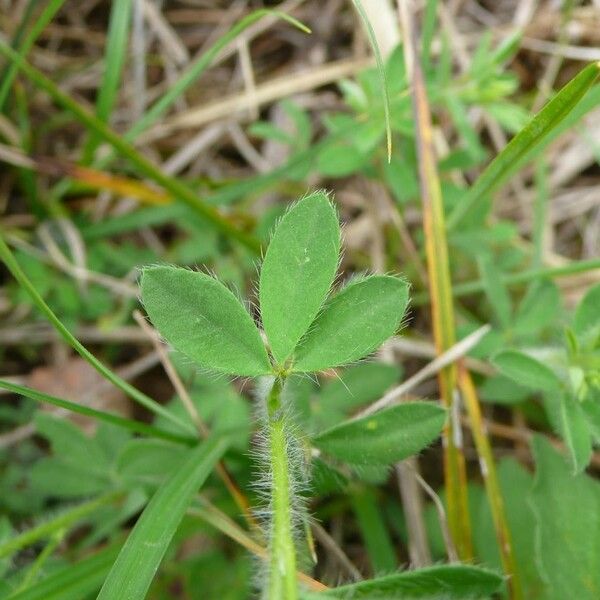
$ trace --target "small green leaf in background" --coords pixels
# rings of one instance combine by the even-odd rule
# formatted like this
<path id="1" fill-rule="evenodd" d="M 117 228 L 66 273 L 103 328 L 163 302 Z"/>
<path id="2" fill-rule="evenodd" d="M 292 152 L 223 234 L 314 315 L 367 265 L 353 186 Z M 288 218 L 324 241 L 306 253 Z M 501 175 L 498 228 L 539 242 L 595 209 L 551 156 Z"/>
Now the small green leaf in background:
<path id="1" fill-rule="evenodd" d="M 481 275 L 486 296 L 502 329 L 507 329 L 511 321 L 512 311 L 512 303 L 506 287 L 502 280 L 501 273 L 496 267 L 492 256 L 487 252 L 480 256 L 478 262 Z"/>
<path id="2" fill-rule="evenodd" d="M 231 374 L 247 376 L 263 375 L 271 372 L 269 360 L 258 330 L 251 317 L 233 293 L 217 280 L 205 274 L 184 269 L 165 266 L 157 266 L 143 269 L 141 283 L 142 300 L 150 319 L 159 332 L 173 347 L 204 367 Z"/>
<path id="3" fill-rule="evenodd" d="M 495 355 L 492 360 L 493 365 L 504 375 L 521 385 L 534 389 L 550 392 L 558 392 L 561 388 L 561 383 L 552 370 L 542 363 L 526 354 L 522 352 L 514 350 L 506 350 Z"/>
<path id="4" fill-rule="evenodd" d="M 502 577 L 493 571 L 473 566 L 463 565 L 449 565 L 445 566 L 435 566 L 412 571 L 407 571 L 336 588 L 317 594 L 304 595 L 307 600 L 322 598 L 350 599 L 387 600 L 396 599 L 409 600 L 413 599 L 476 600 L 489 597 L 498 590 L 502 582 Z"/>
<path id="5" fill-rule="evenodd" d="M 375 350 L 399 328 L 408 302 L 408 284 L 395 276 L 372 276 L 350 283 L 326 304 L 306 335 L 300 342 L 295 352 L 294 370 L 300 372 L 313 372 L 350 363 L 365 357 Z"/>
<path id="6" fill-rule="evenodd" d="M 536 552 L 541 573 L 548 586 L 544 600 L 597 600 L 600 596 L 600 511 L 600 484 L 584 474 L 572 475 L 564 457 L 554 449 L 548 440 L 541 436 L 535 436 L 532 443 L 536 466 L 534 486 L 530 499 L 536 521 Z"/>
<path id="7" fill-rule="evenodd" d="M 325 193 L 315 193 L 294 204 L 278 224 L 267 250 L 260 274 L 260 307 L 263 324 L 274 356 L 279 363 L 283 363 L 289 356 L 300 339 L 307 331 L 325 300 L 334 279 L 338 264 L 340 247 L 340 229 L 336 211 Z"/>
<path id="8" fill-rule="evenodd" d="M 382 396 L 400 377 L 400 370 L 397 366 L 381 363 L 364 363 L 347 368 L 339 376 L 328 381 L 322 385 L 317 398 L 312 407 L 314 427 L 314 431 L 320 431 L 332 427 L 342 421 L 353 410 L 376 400 Z"/>
<path id="9" fill-rule="evenodd" d="M 383 512 L 379 504 L 377 495 L 371 487 L 361 487 L 352 493 L 351 501 L 360 531 L 365 543 L 366 548 L 374 573 L 384 574 L 395 571 L 398 565 L 398 561 L 390 534 L 389 524 L 385 521 Z"/>
<path id="10" fill-rule="evenodd" d="M 574 473 L 580 473 L 587 467 L 592 453 L 592 443 L 590 431 L 585 414 L 580 403 L 575 399 L 562 393 L 558 399 L 559 405 L 559 431 L 562 438 L 565 442 L 569 452 Z"/>
<path id="11" fill-rule="evenodd" d="M 179 468 L 186 456 L 186 450 L 180 446 L 157 440 L 147 439 L 133 439 L 128 442 L 118 455 L 116 469 L 120 476 L 131 482 L 158 485 Z"/>
<path id="12" fill-rule="evenodd" d="M 560 294 L 556 285 L 551 280 L 542 280 L 533 284 L 528 290 L 518 308 L 514 324 L 514 331 L 521 335 L 534 334 L 556 321 L 560 308 Z"/>
<path id="13" fill-rule="evenodd" d="M 533 513 L 527 500 L 533 483 L 533 476 L 513 458 L 505 458 L 498 463 L 498 475 L 504 504 L 520 579 L 523 586 L 525 599 L 545 599 L 545 586 L 540 576 L 535 553 L 535 535 Z M 470 503 L 473 509 L 473 528 L 476 556 L 484 565 L 501 571 L 502 565 L 488 499 L 482 492 L 477 502 Z"/>
<path id="14" fill-rule="evenodd" d="M 316 446 L 331 456 L 352 464 L 363 465 L 384 465 L 393 463 L 417 453 L 434 441 L 439 435 L 446 419 L 446 410 L 431 402 L 405 402 L 369 416 L 343 423 L 318 435 L 313 441 Z"/>
<path id="15" fill-rule="evenodd" d="M 188 458 L 173 475 L 158 490 L 138 520 L 134 528 L 128 537 L 98 596 L 98 600 L 112 600 L 119 598 L 130 600 L 140 600 L 144 598 L 170 542 L 193 496 L 199 489 L 227 447 L 227 440 L 223 438 L 208 439 L 190 452 Z"/>
<path id="16" fill-rule="evenodd" d="M 577 335 L 597 334 L 600 327 L 600 284 L 597 284 L 587 291 L 585 295 L 578 305 L 575 314 L 573 324 L 573 329 Z"/>

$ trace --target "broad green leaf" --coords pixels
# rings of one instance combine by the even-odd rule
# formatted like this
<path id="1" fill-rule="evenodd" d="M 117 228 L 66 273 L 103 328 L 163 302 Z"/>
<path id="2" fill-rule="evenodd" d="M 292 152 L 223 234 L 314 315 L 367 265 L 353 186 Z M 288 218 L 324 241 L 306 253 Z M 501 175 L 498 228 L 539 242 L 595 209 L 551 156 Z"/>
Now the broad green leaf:
<path id="1" fill-rule="evenodd" d="M 538 390 L 550 392 L 558 392 L 561 388 L 561 382 L 551 369 L 537 360 L 521 352 L 514 350 L 506 350 L 495 355 L 492 360 L 493 364 L 502 374 L 523 386 Z"/>
<path id="2" fill-rule="evenodd" d="M 600 71 L 600 63 L 592 63 L 586 67 L 573 79 L 562 88 L 542 109 L 508 144 L 495 158 L 478 178 L 465 197 L 456 207 L 448 219 L 448 228 L 454 228 L 473 208 L 478 203 L 487 197 L 514 173 L 531 155 L 568 114 L 572 111 L 595 81 Z"/>
<path id="3" fill-rule="evenodd" d="M 81 598 L 86 598 L 97 591 L 100 587 L 119 551 L 119 545 L 112 545 L 76 563 L 57 570 L 41 581 L 22 591 L 8 596 L 8 600 L 61 600 Z"/>
<path id="4" fill-rule="evenodd" d="M 600 284 L 597 284 L 587 291 L 585 295 L 578 305 L 574 317 L 573 328 L 576 334 L 583 335 L 600 329 Z"/>
<path id="5" fill-rule="evenodd" d="M 244 376 L 255 376 L 269 373 L 272 369 L 258 330 L 251 317 L 233 293 L 217 280 L 205 274 L 184 269 L 165 266 L 144 268 L 141 280 L 142 301 L 151 320 L 162 336 L 175 348 L 204 367 L 226 373 Z"/>
<path id="6" fill-rule="evenodd" d="M 536 547 L 538 563 L 541 573 L 548 586 L 544 600 L 563 600 L 567 598 L 582 600 L 594 600 L 600 597 L 600 486 L 598 482 L 583 474 L 573 476 L 564 457 L 555 450 L 547 439 L 541 436 L 535 436 L 532 443 L 536 466 L 536 474 L 530 501 L 536 519 Z"/>
<path id="7" fill-rule="evenodd" d="M 408 284 L 397 277 L 387 276 L 372 276 L 351 283 L 330 300 L 326 304 L 306 335 L 300 342 L 295 352 L 295 359 L 293 370 L 300 372 L 317 371 L 354 362 L 372 353 L 399 328 L 408 302 Z"/>
<path id="8" fill-rule="evenodd" d="M 190 452 L 188 458 L 173 475 L 160 487 L 147 506 L 127 539 L 98 596 L 98 600 L 112 600 L 118 598 L 136 600 L 144 598 L 170 542 L 193 496 L 201 486 L 227 447 L 227 441 L 223 438 L 214 438 L 206 441 Z"/>
<path id="9" fill-rule="evenodd" d="M 307 331 L 325 300 L 334 279 L 338 264 L 340 247 L 340 229 L 336 211 L 325 193 L 317 193 L 306 197 L 294 205 L 278 224 L 267 250 L 261 269 L 259 294 L 262 320 L 274 357 L 281 364 L 287 359 L 300 339 Z"/>
<path id="10" fill-rule="evenodd" d="M 314 445 L 328 454 L 351 464 L 377 465 L 393 463 L 419 452 L 438 437 L 446 419 L 446 411 L 432 402 L 405 402 L 369 416 L 347 422 L 332 428 L 318 435 L 313 441 Z"/>
<path id="11" fill-rule="evenodd" d="M 342 600 L 351 599 L 385 600 L 398 599 L 406 600 L 415 599 L 473 600 L 489 597 L 498 590 L 502 582 L 501 576 L 490 570 L 468 565 L 443 565 L 398 573 L 379 578 L 334 588 L 318 594 L 304 595 L 305 599 L 334 598 Z"/>

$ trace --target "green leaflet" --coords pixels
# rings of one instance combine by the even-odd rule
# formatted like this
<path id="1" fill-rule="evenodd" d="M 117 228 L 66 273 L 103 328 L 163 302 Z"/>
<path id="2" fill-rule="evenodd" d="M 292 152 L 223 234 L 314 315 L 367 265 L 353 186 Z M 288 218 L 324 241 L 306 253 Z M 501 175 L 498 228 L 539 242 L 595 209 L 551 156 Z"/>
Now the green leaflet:
<path id="1" fill-rule="evenodd" d="M 227 447 L 227 440 L 223 438 L 213 438 L 204 442 L 190 452 L 188 457 L 175 474 L 160 487 L 147 506 L 127 539 L 98 596 L 98 600 L 113 600 L 117 598 L 129 600 L 140 600 L 144 598 L 170 542 L 193 496 L 204 482 L 208 475 Z"/>
<path id="2" fill-rule="evenodd" d="M 141 280 L 142 300 L 152 323 L 172 346 L 203 366 L 225 373 L 248 376 L 262 375 L 272 372 L 269 360 L 258 330 L 249 314 L 232 292 L 217 280 L 205 274 L 184 269 L 165 266 L 144 268 Z"/>
<path id="3" fill-rule="evenodd" d="M 530 498 L 536 521 L 536 548 L 538 563 L 542 576 L 549 585 L 544 600 L 563 600 L 567 597 L 582 600 L 594 600 L 600 597 L 600 490 L 600 484 L 585 475 L 572 475 L 565 460 L 543 436 L 535 435 L 532 444 L 536 466 L 534 486 Z"/>
<path id="4" fill-rule="evenodd" d="M 526 159 L 531 157 L 532 153 L 575 107 L 594 82 L 600 71 L 600 63 L 592 63 L 585 68 L 559 91 L 542 109 L 508 144 L 495 158 L 482 173 L 468 192 L 466 196 L 456 207 L 450 215 L 447 223 L 449 229 L 454 228 L 476 204 L 485 198 L 503 183 L 507 178 L 521 167 Z"/>
<path id="5" fill-rule="evenodd" d="M 295 204 L 279 223 L 267 250 L 260 274 L 260 305 L 263 324 L 275 358 L 281 365 L 287 359 L 300 339 L 307 331 L 326 298 L 337 270 L 340 247 L 340 231 L 337 214 L 325 193 L 315 193 Z"/>
<path id="6" fill-rule="evenodd" d="M 487 597 L 497 591 L 503 579 L 493 571 L 473 566 L 463 565 L 449 565 L 447 566 L 436 566 L 412 571 L 408 571 L 340 587 L 316 594 L 306 594 L 302 597 L 309 600 L 321 598 L 349 599 L 389 600 L 395 598 L 404 600 L 415 599 L 431 599 L 458 600 L 479 599 Z"/>
<path id="7" fill-rule="evenodd" d="M 498 353 L 493 357 L 492 362 L 497 369 L 504 375 L 522 385 L 533 389 L 551 392 L 556 392 L 560 390 L 562 386 L 560 381 L 551 369 L 537 360 L 521 352 L 514 350 L 508 350 Z"/>
<path id="8" fill-rule="evenodd" d="M 600 283 L 589 289 L 578 305 L 574 317 L 573 328 L 576 334 L 583 335 L 600 329 Z"/>
<path id="9" fill-rule="evenodd" d="M 399 461 L 419 452 L 438 437 L 446 419 L 446 411 L 436 404 L 429 402 L 406 402 L 381 411 L 372 415 L 344 423 L 319 434 L 313 441 L 314 445 L 330 455 L 349 463 L 359 465 L 384 465 Z"/>
<path id="10" fill-rule="evenodd" d="M 487 298 L 492 307 L 498 322 L 503 329 L 507 329 L 511 321 L 512 313 L 512 303 L 506 287 L 500 276 L 500 272 L 495 266 L 493 258 L 491 254 L 486 252 L 479 257 L 478 263 L 482 281 Z"/>
<path id="11" fill-rule="evenodd" d="M 564 440 L 569 451 L 573 471 L 575 474 L 580 473 L 587 467 L 592 453 L 592 443 L 590 431 L 585 414 L 580 403 L 572 397 L 561 394 L 559 400 L 559 427 L 561 436 Z"/>
<path id="12" fill-rule="evenodd" d="M 293 370 L 299 372 L 317 371 L 353 362 L 367 356 L 376 349 L 399 328 L 408 302 L 408 285 L 401 279 L 390 276 L 372 276 L 351 283 L 326 303 L 322 311 L 296 349 Z"/>

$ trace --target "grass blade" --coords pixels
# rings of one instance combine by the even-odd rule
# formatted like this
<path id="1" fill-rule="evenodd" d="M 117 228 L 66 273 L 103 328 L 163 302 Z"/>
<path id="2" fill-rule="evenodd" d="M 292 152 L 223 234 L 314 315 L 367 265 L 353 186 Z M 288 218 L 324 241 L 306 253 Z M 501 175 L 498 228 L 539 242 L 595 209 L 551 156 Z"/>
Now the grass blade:
<path id="1" fill-rule="evenodd" d="M 99 589 L 119 551 L 119 544 L 105 548 L 73 565 L 67 566 L 53 573 L 49 577 L 26 589 L 9 596 L 7 600 L 63 600 L 67 598 L 85 598 Z"/>
<path id="2" fill-rule="evenodd" d="M 576 106 L 595 81 L 600 73 L 600 61 L 589 65 L 559 91 L 544 107 L 507 145 L 494 159 L 479 177 L 470 189 L 466 196 L 456 207 L 448 218 L 448 229 L 454 228 L 476 204 L 486 197 L 501 185 L 511 175 L 518 170 L 537 148 Z"/>
<path id="3" fill-rule="evenodd" d="M 304 24 L 283 12 L 267 9 L 259 9 L 243 18 L 221 37 L 171 86 L 165 94 L 150 107 L 141 118 L 137 120 L 124 135 L 125 140 L 133 142 L 139 134 L 146 130 L 158 120 L 188 88 L 192 84 L 198 79 L 224 49 L 249 27 L 262 18 L 270 15 L 281 19 L 287 22 L 306 33 L 312 33 Z"/>
<path id="4" fill-rule="evenodd" d="M 360 0 L 353 0 L 353 3 L 364 25 L 375 56 L 377 68 L 380 80 L 380 84 L 383 100 L 386 135 L 387 152 L 388 164 L 391 160 L 392 148 L 391 120 L 390 117 L 390 103 L 384 62 L 381 54 L 375 33 Z"/>
<path id="5" fill-rule="evenodd" d="M 223 438 L 214 438 L 206 441 L 190 452 L 189 457 L 179 470 L 157 491 L 134 527 L 111 570 L 98 596 L 98 600 L 112 600 L 116 598 L 125 598 L 132 600 L 144 598 L 170 542 L 192 499 L 226 449 L 228 441 Z"/>
<path id="6" fill-rule="evenodd" d="M 5 541 L 0 544 L 0 558 L 6 557 L 22 549 L 35 543 L 39 540 L 47 538 L 57 531 L 71 526 L 99 508 L 111 503 L 121 496 L 121 492 L 111 492 L 79 505 L 64 512 L 58 516 Z"/>
<path id="7" fill-rule="evenodd" d="M 118 95 L 123 67 L 128 44 L 129 28 L 132 11 L 132 0 L 121 0 L 112 4 L 104 62 L 104 72 L 102 81 L 98 91 L 96 103 L 96 117 L 103 122 L 107 124 Z M 98 135 L 91 134 L 83 148 L 82 163 L 89 164 L 100 141 Z"/>
<path id="8" fill-rule="evenodd" d="M 95 409 L 46 394 L 30 388 L 9 382 L 4 380 L 0 380 L 0 388 L 19 394 L 40 403 L 49 404 L 68 410 L 74 413 L 80 414 L 97 419 L 128 430 L 133 432 L 188 445 L 193 445 L 196 441 L 193 437 L 186 438 L 147 424 Z"/>
<path id="9" fill-rule="evenodd" d="M 195 431 L 191 425 L 183 421 L 159 404 L 124 380 L 98 360 L 89 350 L 82 345 L 55 314 L 42 298 L 35 287 L 22 270 L 0 233 L 0 258 L 17 281 L 27 292 L 37 307 L 46 317 L 66 342 L 85 360 L 104 377 L 138 403 L 157 415 L 161 415 L 188 433 Z"/>
<path id="10" fill-rule="evenodd" d="M 40 34 L 64 4 L 65 0 L 50 0 L 19 48 L 18 55 L 24 58 L 33 45 Z M 13 62 L 9 65 L 4 78 L 0 87 L 0 111 L 1 113 L 7 98 L 18 70 L 17 64 Z"/>
<path id="11" fill-rule="evenodd" d="M 164 174 L 158 167 L 139 152 L 118 134 L 77 102 L 58 88 L 51 80 L 25 61 L 13 50 L 6 44 L 0 41 L 0 53 L 17 65 L 29 79 L 46 92 L 58 103 L 74 115 L 77 119 L 131 162 L 141 174 L 156 182 L 178 199 L 188 205 L 225 235 L 236 240 L 253 252 L 258 253 L 260 249 L 260 243 L 255 237 L 237 228 L 216 209 L 199 198 L 194 191 L 179 179 Z"/>

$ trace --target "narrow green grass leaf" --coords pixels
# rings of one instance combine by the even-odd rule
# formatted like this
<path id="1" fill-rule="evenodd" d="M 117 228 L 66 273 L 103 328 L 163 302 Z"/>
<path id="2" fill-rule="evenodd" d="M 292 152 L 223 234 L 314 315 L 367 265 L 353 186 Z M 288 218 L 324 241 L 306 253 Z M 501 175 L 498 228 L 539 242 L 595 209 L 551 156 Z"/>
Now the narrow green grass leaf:
<path id="1" fill-rule="evenodd" d="M 311 372 L 351 363 L 368 355 L 374 351 L 399 328 L 408 302 L 408 284 L 401 279 L 391 276 L 372 276 L 351 283 L 325 304 L 324 308 L 296 349 L 293 370 L 299 372 Z"/>
<path id="2" fill-rule="evenodd" d="M 62 600 L 88 597 L 99 589 L 118 553 L 120 548 L 120 544 L 107 547 L 76 563 L 59 569 L 41 581 L 21 591 L 9 596 L 7 600 Z"/>
<path id="3" fill-rule="evenodd" d="M 385 520 L 374 489 L 369 487 L 362 487 L 352 494 L 351 502 L 357 521 L 374 573 L 382 574 L 392 572 L 397 569 L 398 563 L 393 543 L 390 537 L 389 527 Z"/>
<path id="4" fill-rule="evenodd" d="M 140 600 L 144 598 L 166 551 L 194 495 L 199 489 L 227 447 L 227 440 L 220 438 L 207 440 L 189 453 L 189 457 L 181 467 L 154 495 L 134 527 L 111 570 L 98 596 L 98 600 L 113 600 L 117 598 L 125 600 Z"/>
<path id="5" fill-rule="evenodd" d="M 385 465 L 399 461 L 419 452 L 434 441 L 440 434 L 446 418 L 446 411 L 436 404 L 429 402 L 405 402 L 363 418 L 352 420 L 332 428 L 318 435 L 313 441 L 314 445 L 329 455 L 346 462 L 357 465 Z"/>
<path id="6" fill-rule="evenodd" d="M 385 125 L 386 131 L 387 152 L 388 164 L 391 160 L 392 148 L 391 120 L 390 117 L 390 103 L 384 62 L 380 51 L 375 32 L 361 3 L 360 0 L 352 0 L 355 7 L 364 25 L 372 48 L 376 59 L 377 69 L 379 76 L 380 86 L 383 99 Z"/>
<path id="7" fill-rule="evenodd" d="M 65 0 L 51 0 L 49 1 L 18 49 L 18 56 L 25 57 L 41 33 L 64 4 Z M 2 112 L 7 98 L 18 70 L 17 64 L 13 62 L 8 68 L 0 86 L 0 112 Z"/>
<path id="8" fill-rule="evenodd" d="M 325 193 L 314 193 L 295 204 L 278 224 L 267 250 L 260 274 L 260 307 L 263 324 L 274 356 L 279 363 L 283 364 L 312 323 L 325 300 L 334 279 L 338 264 L 340 247 L 340 229 L 336 211 Z"/>
<path id="9" fill-rule="evenodd" d="M 296 19 L 280 11 L 269 9 L 259 9 L 249 14 L 234 25 L 209 48 L 171 85 L 164 95 L 151 106 L 131 127 L 124 135 L 125 140 L 132 142 L 144 131 L 157 122 L 159 119 L 204 72 L 221 52 L 249 27 L 266 16 L 272 16 L 285 21 L 305 33 L 311 33 L 310 29 Z"/>
<path id="10" fill-rule="evenodd" d="M 40 403 L 53 405 L 70 411 L 77 414 L 81 414 L 90 417 L 121 427 L 130 431 L 143 434 L 149 436 L 188 445 L 195 443 L 196 439 L 191 437 L 187 438 L 175 434 L 141 422 L 121 417 L 104 411 L 100 411 L 95 409 L 37 391 L 33 389 L 6 381 L 0 379 L 0 388 L 4 389 L 23 396 Z"/>
<path id="11" fill-rule="evenodd" d="M 523 164 L 546 138 L 575 107 L 595 81 L 600 71 L 600 63 L 593 63 L 584 68 L 579 74 L 562 88 L 542 109 L 529 123 L 524 129 L 519 132 L 493 160 L 475 182 L 463 200 L 458 204 L 449 217 L 447 225 L 449 229 L 454 228 L 475 205 L 487 197 L 503 183 L 507 180 L 509 176 L 519 169 Z"/>
<path id="12" fill-rule="evenodd" d="M 47 538 L 58 531 L 62 529 L 68 528 L 78 522 L 83 521 L 86 517 L 100 508 L 110 504 L 122 496 L 122 492 L 111 492 L 86 502 L 79 504 L 72 508 L 66 510 L 57 516 L 0 543 L 0 558 L 7 557 L 18 551 L 39 541 Z"/>
<path id="13" fill-rule="evenodd" d="M 515 350 L 506 350 L 495 355 L 492 360 L 493 365 L 505 376 L 524 386 L 534 389 L 549 392 L 557 392 L 561 390 L 561 382 L 551 369 L 542 363 L 526 354 Z"/>
<path id="14" fill-rule="evenodd" d="M 132 0 L 121 0 L 112 3 L 104 60 L 103 77 L 97 93 L 96 106 L 96 116 L 102 122 L 107 123 L 113 110 L 121 83 L 121 75 L 127 51 L 129 34 L 129 27 L 132 11 Z M 82 164 L 89 164 L 101 138 L 96 134 L 91 134 L 88 139 L 83 149 Z"/>
<path id="15" fill-rule="evenodd" d="M 56 103 L 62 106 L 71 113 L 84 125 L 101 139 L 109 144 L 119 153 L 126 158 L 136 167 L 140 174 L 149 178 L 161 186 L 176 199 L 188 205 L 224 234 L 236 240 L 253 252 L 258 253 L 260 246 L 259 241 L 253 236 L 237 228 L 216 209 L 199 198 L 195 192 L 181 180 L 165 174 L 153 162 L 148 159 L 121 136 L 67 94 L 62 91 L 54 82 L 24 60 L 6 44 L 0 40 L 0 53 L 13 62 L 31 81 L 50 95 Z"/>
<path id="16" fill-rule="evenodd" d="M 305 595 L 305 599 L 332 598 L 343 600 L 349 599 L 388 600 L 395 598 L 406 600 L 417 599 L 472 600 L 490 597 L 498 590 L 502 582 L 502 577 L 490 570 L 468 565 L 440 565 L 412 571 L 407 571 L 332 589 L 316 594 Z"/>
<path id="17" fill-rule="evenodd" d="M 143 304 L 153 324 L 173 347 L 204 367 L 225 373 L 244 376 L 256 376 L 271 373 L 271 366 L 259 332 L 251 317 L 233 293 L 217 280 L 203 273 L 167 266 L 148 267 L 143 270 L 140 284 Z"/>
<path id="18" fill-rule="evenodd" d="M 529 499 L 536 520 L 536 545 L 537 563 L 543 578 L 548 584 L 545 600 L 562 600 L 567 598 L 592 600 L 600 597 L 600 511 L 600 486 L 597 481 L 583 474 L 573 476 L 564 457 L 554 449 L 546 438 L 537 435 L 533 438 L 532 447 L 535 459 L 536 471 L 533 489 Z"/>
<path id="19" fill-rule="evenodd" d="M 3 238 L 0 231 L 0 258 L 17 281 L 29 295 L 36 306 L 45 316 L 65 341 L 85 360 L 105 378 L 142 406 L 157 415 L 161 415 L 175 424 L 184 431 L 194 433 L 195 429 L 189 424 L 175 416 L 169 411 L 120 377 L 101 362 L 81 344 L 49 307 L 38 292 L 34 284 L 30 281 L 21 268 Z"/>

